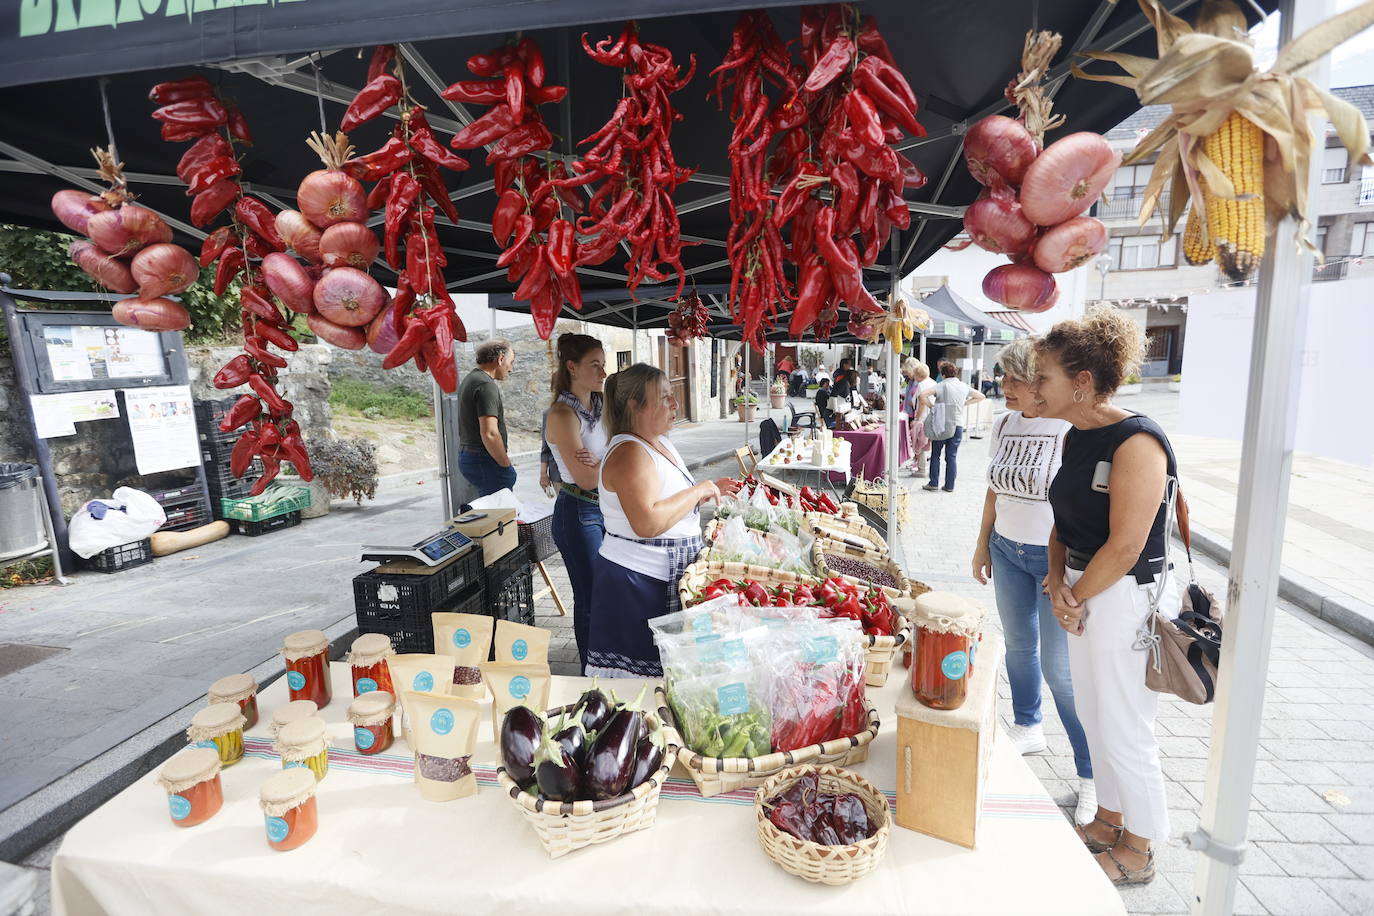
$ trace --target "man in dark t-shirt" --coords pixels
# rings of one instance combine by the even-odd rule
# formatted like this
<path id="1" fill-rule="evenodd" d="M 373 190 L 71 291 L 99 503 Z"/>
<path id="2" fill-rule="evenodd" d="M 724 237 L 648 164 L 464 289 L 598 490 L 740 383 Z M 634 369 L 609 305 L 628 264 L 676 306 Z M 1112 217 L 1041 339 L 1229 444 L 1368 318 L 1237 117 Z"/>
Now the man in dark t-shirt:
<path id="1" fill-rule="evenodd" d="M 508 377 L 513 367 L 514 353 L 509 341 L 494 339 L 478 345 L 476 352 L 477 367 L 470 371 L 460 383 L 457 393 L 460 448 L 459 467 L 463 475 L 482 497 L 504 488 L 514 488 L 516 475 L 508 454 L 508 438 L 501 392 L 497 382 Z"/>

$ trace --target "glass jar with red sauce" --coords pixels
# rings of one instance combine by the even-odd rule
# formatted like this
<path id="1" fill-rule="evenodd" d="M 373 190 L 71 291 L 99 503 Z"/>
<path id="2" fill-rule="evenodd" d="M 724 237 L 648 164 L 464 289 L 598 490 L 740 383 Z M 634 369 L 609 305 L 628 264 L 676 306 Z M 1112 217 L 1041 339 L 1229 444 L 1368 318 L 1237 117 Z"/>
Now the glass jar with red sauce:
<path id="1" fill-rule="evenodd" d="M 257 722 L 259 717 L 256 697 L 257 683 L 251 675 L 245 673 L 226 676 L 213 683 L 209 689 L 207 696 L 208 704 L 225 703 L 237 703 L 245 719 L 244 729 L 252 728 Z"/>
<path id="2" fill-rule="evenodd" d="M 329 640 L 325 633 L 319 630 L 308 630 L 294 633 L 287 637 L 281 652 L 285 661 L 287 681 L 290 700 L 313 700 L 321 710 L 328 705 L 332 697 L 329 654 Z"/>
<path id="3" fill-rule="evenodd" d="M 958 708 L 965 702 L 984 611 L 981 605 L 951 593 L 929 592 L 917 597 L 912 621 L 913 657 L 911 668 L 911 684 L 916 697 L 923 704 L 934 709 L 949 710 Z"/>
<path id="4" fill-rule="evenodd" d="M 190 827 L 203 823 L 219 811 L 223 803 L 223 794 L 220 773 L 221 767 L 220 756 L 216 750 L 205 748 L 189 748 L 177 754 L 159 771 L 158 780 L 167 792 L 169 811 L 173 823 L 180 827 Z"/>
<path id="5" fill-rule="evenodd" d="M 317 782 L 310 770 L 302 768 L 293 768 L 282 771 L 265 780 L 260 791 L 260 803 L 264 813 L 266 834 L 270 846 L 277 851 L 287 851 L 301 846 L 315 835 L 318 827 L 318 815 L 315 794 Z"/>
<path id="6" fill-rule="evenodd" d="M 385 691 L 374 691 L 359 695 L 350 705 L 347 713 L 354 730 L 355 747 L 362 754 L 371 755 L 383 752 L 391 746 L 393 738 L 393 717 L 395 709 L 395 701 L 390 693 Z"/>
<path id="7" fill-rule="evenodd" d="M 354 697 L 373 691 L 383 691 L 395 695 L 387 660 L 394 652 L 390 638 L 383 634 L 363 634 L 353 642 L 349 656 Z"/>

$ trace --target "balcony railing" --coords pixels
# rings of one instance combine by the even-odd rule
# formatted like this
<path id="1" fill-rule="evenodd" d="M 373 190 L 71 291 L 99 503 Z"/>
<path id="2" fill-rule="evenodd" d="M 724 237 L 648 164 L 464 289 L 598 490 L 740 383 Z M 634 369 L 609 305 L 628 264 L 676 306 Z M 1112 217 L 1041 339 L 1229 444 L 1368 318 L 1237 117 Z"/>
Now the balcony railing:
<path id="1" fill-rule="evenodd" d="M 1092 215 L 1103 220 L 1121 220 L 1126 219 L 1133 220 L 1137 219 L 1144 200 L 1143 196 L 1128 196 L 1122 195 L 1105 202 L 1099 201 L 1092 210 Z M 1160 199 L 1158 208 L 1153 219 L 1160 219 L 1162 213 L 1166 213 L 1169 205 L 1169 194 L 1163 194 Z"/>
<path id="2" fill-rule="evenodd" d="M 1374 176 L 1362 177 L 1359 183 L 1359 195 L 1358 204 L 1361 206 L 1374 206 Z"/>
<path id="3" fill-rule="evenodd" d="M 1344 279 L 1347 275 L 1351 257 L 1347 255 L 1327 255 L 1325 264 L 1313 264 L 1313 281 L 1328 281 Z"/>

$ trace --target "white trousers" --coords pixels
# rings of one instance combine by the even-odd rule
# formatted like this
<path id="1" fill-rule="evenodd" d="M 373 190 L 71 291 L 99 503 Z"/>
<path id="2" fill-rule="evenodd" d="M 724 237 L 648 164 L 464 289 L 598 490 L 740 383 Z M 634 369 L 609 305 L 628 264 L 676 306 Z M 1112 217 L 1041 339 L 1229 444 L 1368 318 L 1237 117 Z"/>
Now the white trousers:
<path id="1" fill-rule="evenodd" d="M 1149 614 L 1149 594 L 1156 584 L 1139 585 L 1130 574 L 1086 602 L 1088 612 L 1082 635 L 1067 637 L 1076 708 L 1088 740 L 1098 804 L 1108 810 L 1121 812 L 1126 831 L 1160 843 L 1169 837 L 1167 801 L 1154 726 L 1159 696 L 1144 684 L 1148 653 L 1134 648 L 1138 630 Z M 1160 610 L 1171 618 L 1178 613 L 1182 596 L 1168 571 L 1169 580 L 1160 599 Z M 1083 575 L 1081 571 L 1065 569 L 1065 582 L 1071 586 Z"/>

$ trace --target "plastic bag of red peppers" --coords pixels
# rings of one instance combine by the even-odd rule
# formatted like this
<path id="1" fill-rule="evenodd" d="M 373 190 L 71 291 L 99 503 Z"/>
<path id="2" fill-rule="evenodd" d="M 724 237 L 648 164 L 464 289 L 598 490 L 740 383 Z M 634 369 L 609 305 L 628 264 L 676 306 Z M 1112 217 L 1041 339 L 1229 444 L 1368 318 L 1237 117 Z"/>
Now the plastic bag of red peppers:
<path id="1" fill-rule="evenodd" d="M 796 339 L 812 328 L 818 339 L 828 339 L 842 302 L 854 313 L 883 311 L 863 286 L 863 267 L 874 264 L 894 228 L 908 229 L 911 219 L 901 192 L 924 185 L 927 177 L 894 147 L 907 135 L 922 136 L 915 95 L 898 69 L 873 17 L 864 17 L 852 4 L 802 7 L 799 68 L 765 12 L 746 13 L 738 20 L 726 60 L 713 71 L 719 98 L 732 87 L 731 116 L 735 126 L 730 145 L 732 226 L 727 247 L 733 270 L 730 304 L 747 340 L 761 348 L 765 325 L 794 298 L 789 333 Z M 784 260 L 795 264 L 799 280 L 793 290 L 782 267 Z M 765 83 L 781 90 L 776 103 L 764 90 Z M 789 241 L 784 243 L 781 231 L 789 227 Z"/>
<path id="2" fill-rule="evenodd" d="M 227 212 L 230 222 L 212 231 L 202 243 L 199 266 L 216 265 L 214 280 L 215 295 L 223 295 L 239 279 L 245 353 L 231 359 L 213 378 L 216 388 L 228 389 L 247 384 L 253 393 L 242 395 L 222 420 L 220 431 L 228 432 L 247 426 L 232 450 L 231 467 L 237 477 L 245 472 L 255 456 L 262 458 L 265 471 L 249 492 L 259 495 L 279 472 L 281 461 L 290 461 L 305 481 L 314 477 L 298 423 L 292 419 L 292 405 L 278 393 L 278 370 L 286 366 L 286 359 L 268 349 L 269 345 L 288 353 L 299 348 L 288 330 L 289 323 L 262 286 L 261 259 L 285 248 L 274 226 L 274 215 L 264 203 L 244 193 L 237 176 L 242 172 L 237 149 L 252 145 L 252 135 L 240 109 L 220 97 L 212 83 L 199 76 L 153 85 L 148 98 L 159 106 L 151 115 L 161 123 L 162 138 L 172 142 L 194 141 L 181 156 L 175 171 L 192 197 L 191 222 L 198 227 L 208 226 Z"/>

